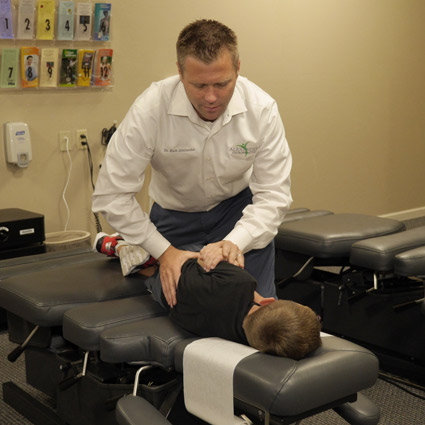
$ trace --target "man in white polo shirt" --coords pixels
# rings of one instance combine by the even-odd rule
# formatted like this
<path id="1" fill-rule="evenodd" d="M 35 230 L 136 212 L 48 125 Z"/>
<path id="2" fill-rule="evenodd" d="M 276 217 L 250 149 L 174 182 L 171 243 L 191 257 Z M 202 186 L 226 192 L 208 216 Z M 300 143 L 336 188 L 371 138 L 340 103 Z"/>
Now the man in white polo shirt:
<path id="1" fill-rule="evenodd" d="M 104 214 L 108 222 L 128 243 L 141 246 L 159 260 L 164 295 L 171 308 L 176 302 L 176 288 L 182 265 L 196 254 L 180 248 L 191 243 L 203 246 L 200 254 L 206 270 L 211 270 L 222 260 L 244 267 L 258 282 L 258 292 L 265 297 L 275 297 L 274 274 L 274 250 L 273 239 L 292 201 L 290 190 L 291 155 L 276 103 L 268 94 L 238 73 L 240 65 L 236 36 L 232 30 L 217 21 L 199 20 L 186 26 L 179 35 L 177 43 L 177 64 L 179 75 L 154 83 L 137 98 L 110 141 L 93 196 L 93 210 Z M 150 163 L 152 171 L 149 193 L 154 203 L 149 216 L 142 210 L 135 197 L 143 185 L 146 168 Z"/>

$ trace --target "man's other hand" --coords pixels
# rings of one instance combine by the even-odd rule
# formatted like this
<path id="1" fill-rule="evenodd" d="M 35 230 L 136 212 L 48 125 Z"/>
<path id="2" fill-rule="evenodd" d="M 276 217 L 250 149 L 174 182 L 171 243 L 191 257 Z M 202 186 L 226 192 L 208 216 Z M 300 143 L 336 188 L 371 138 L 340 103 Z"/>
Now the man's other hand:
<path id="1" fill-rule="evenodd" d="M 223 240 L 218 242 L 209 244 L 202 248 L 200 252 L 200 260 L 202 261 L 204 269 L 208 272 L 216 267 L 221 261 L 225 261 L 235 265 L 239 267 L 244 268 L 244 257 L 241 251 L 237 245 L 227 240 Z"/>
<path id="2" fill-rule="evenodd" d="M 181 273 L 181 267 L 189 258 L 198 258 L 200 253 L 189 251 L 179 250 L 172 246 L 171 246 L 159 257 L 160 269 L 160 276 L 163 292 L 168 304 L 172 308 L 177 303 L 176 294 L 176 290 Z"/>

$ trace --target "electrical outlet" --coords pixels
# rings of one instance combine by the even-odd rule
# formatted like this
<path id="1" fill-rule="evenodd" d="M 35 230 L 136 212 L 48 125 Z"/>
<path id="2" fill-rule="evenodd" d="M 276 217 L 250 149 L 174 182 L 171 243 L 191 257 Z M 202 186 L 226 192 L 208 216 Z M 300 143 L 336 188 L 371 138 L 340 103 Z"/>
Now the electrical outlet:
<path id="1" fill-rule="evenodd" d="M 80 129 L 76 131 L 77 141 L 77 145 L 79 149 L 87 149 L 87 145 L 82 143 L 87 142 L 88 142 L 88 134 L 87 129 Z"/>
<path id="2" fill-rule="evenodd" d="M 68 150 L 72 150 L 72 146 L 71 133 L 70 131 L 60 131 L 59 134 L 60 151 L 65 152 Z"/>

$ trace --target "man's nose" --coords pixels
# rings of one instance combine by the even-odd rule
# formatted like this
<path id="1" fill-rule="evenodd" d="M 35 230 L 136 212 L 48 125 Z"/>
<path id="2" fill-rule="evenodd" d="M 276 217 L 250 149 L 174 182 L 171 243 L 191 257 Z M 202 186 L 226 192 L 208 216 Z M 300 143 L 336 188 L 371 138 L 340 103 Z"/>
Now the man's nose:
<path id="1" fill-rule="evenodd" d="M 214 87 L 208 87 L 206 90 L 205 96 L 205 100 L 209 103 L 214 103 L 217 99 L 217 95 L 216 95 Z"/>

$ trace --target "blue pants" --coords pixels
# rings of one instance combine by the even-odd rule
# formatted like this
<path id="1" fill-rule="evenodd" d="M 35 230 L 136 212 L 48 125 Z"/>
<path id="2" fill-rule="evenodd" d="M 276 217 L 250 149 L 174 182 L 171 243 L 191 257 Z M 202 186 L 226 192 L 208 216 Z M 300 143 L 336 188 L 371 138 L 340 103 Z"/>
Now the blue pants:
<path id="1" fill-rule="evenodd" d="M 222 240 L 228 235 L 242 215 L 242 211 L 247 205 L 252 203 L 252 193 L 248 188 L 235 196 L 224 201 L 209 211 L 203 212 L 183 212 L 165 209 L 154 203 L 151 210 L 150 217 L 160 233 L 176 248 L 181 249 L 188 245 L 197 245 L 202 246 Z M 245 268 L 257 281 L 257 290 L 263 297 L 276 297 L 276 290 L 274 280 L 275 254 L 274 249 L 274 240 L 263 249 L 252 250 L 245 254 Z"/>

